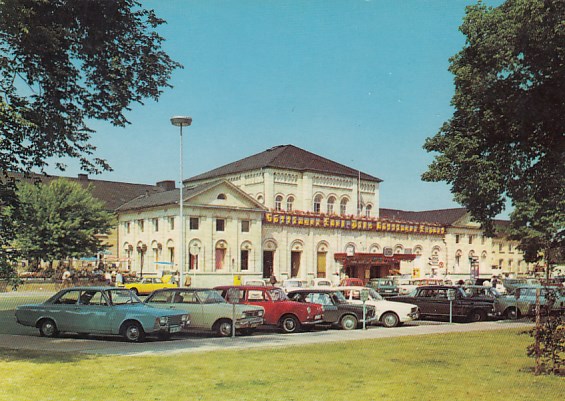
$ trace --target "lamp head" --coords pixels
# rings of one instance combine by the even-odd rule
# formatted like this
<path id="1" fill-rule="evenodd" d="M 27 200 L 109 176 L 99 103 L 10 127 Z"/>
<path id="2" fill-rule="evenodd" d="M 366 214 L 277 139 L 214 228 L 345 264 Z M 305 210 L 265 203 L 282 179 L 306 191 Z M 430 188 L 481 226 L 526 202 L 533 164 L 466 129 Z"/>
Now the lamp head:
<path id="1" fill-rule="evenodd" d="M 180 127 L 186 126 L 190 126 L 192 122 L 192 118 L 187 116 L 173 116 L 170 120 L 172 124 L 172 125 Z"/>

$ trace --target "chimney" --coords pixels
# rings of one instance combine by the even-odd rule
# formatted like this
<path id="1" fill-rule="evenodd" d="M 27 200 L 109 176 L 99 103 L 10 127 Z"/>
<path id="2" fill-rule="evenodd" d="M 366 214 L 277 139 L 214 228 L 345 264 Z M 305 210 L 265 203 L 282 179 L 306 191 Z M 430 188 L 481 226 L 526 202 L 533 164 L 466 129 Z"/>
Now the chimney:
<path id="1" fill-rule="evenodd" d="M 175 181 L 173 180 L 165 180 L 156 183 L 156 186 L 165 190 L 166 191 L 174 190 L 176 187 Z"/>
<path id="2" fill-rule="evenodd" d="M 87 174 L 82 173 L 78 174 L 78 180 L 81 181 L 88 181 L 88 174 Z"/>

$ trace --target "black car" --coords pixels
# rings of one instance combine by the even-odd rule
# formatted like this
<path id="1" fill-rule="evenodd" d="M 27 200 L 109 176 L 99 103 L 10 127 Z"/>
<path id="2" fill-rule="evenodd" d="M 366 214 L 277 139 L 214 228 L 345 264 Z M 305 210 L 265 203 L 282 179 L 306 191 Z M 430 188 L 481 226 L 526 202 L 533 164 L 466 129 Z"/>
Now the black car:
<path id="1" fill-rule="evenodd" d="M 465 292 L 463 288 L 455 286 L 420 286 L 407 296 L 399 296 L 394 298 L 394 302 L 402 302 L 416 304 L 420 310 L 420 317 L 436 318 L 439 317 L 445 318 L 450 316 L 450 301 L 452 304 L 452 316 L 455 318 L 462 318 L 474 322 L 486 320 L 488 316 L 494 316 L 494 299 L 480 296 L 470 296 Z M 454 290 L 455 299 L 452 302 L 448 298 L 448 290 Z"/>
<path id="2" fill-rule="evenodd" d="M 300 289 L 291 291 L 287 295 L 292 301 L 320 304 L 323 308 L 323 318 L 325 323 L 334 326 L 340 327 L 345 330 L 351 330 L 357 328 L 363 321 L 363 305 L 357 305 L 348 303 L 343 294 L 339 290 L 325 289 Z M 367 324 L 376 321 L 376 311 L 373 305 L 365 305 L 365 323 Z"/>

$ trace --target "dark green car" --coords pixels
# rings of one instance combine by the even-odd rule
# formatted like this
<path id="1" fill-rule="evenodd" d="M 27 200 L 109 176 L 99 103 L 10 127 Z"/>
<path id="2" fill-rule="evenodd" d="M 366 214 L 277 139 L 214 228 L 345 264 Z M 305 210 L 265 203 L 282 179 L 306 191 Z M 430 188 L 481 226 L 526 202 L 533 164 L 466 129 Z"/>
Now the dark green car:
<path id="1" fill-rule="evenodd" d="M 73 332 L 82 335 L 92 334 L 113 335 L 121 335 L 127 340 L 133 342 L 142 341 L 146 335 L 157 335 L 165 338 L 174 333 L 184 331 L 190 322 L 190 317 L 186 312 L 157 308 L 144 304 L 131 290 L 113 287 L 75 287 L 61 290 L 43 303 L 17 306 L 15 313 L 16 320 L 19 324 L 38 328 L 41 336 L 50 337 L 55 337 L 61 332 Z"/>
<path id="2" fill-rule="evenodd" d="M 366 285 L 367 287 L 372 288 L 383 297 L 393 297 L 399 295 L 399 288 L 395 283 L 393 279 L 385 278 L 374 278 L 369 280 L 369 281 Z"/>

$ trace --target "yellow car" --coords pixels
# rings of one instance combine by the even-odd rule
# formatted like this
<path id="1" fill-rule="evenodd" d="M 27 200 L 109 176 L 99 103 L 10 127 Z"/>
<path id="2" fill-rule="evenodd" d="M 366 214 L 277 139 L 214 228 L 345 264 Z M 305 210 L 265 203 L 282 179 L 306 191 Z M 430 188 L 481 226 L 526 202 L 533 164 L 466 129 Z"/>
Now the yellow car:
<path id="1" fill-rule="evenodd" d="M 118 286 L 130 289 L 134 292 L 139 295 L 144 295 L 149 294 L 154 291 L 159 289 L 168 288 L 176 288 L 179 286 L 175 283 L 171 282 L 172 275 L 166 275 L 162 277 L 145 277 L 137 282 L 127 283 Z"/>

